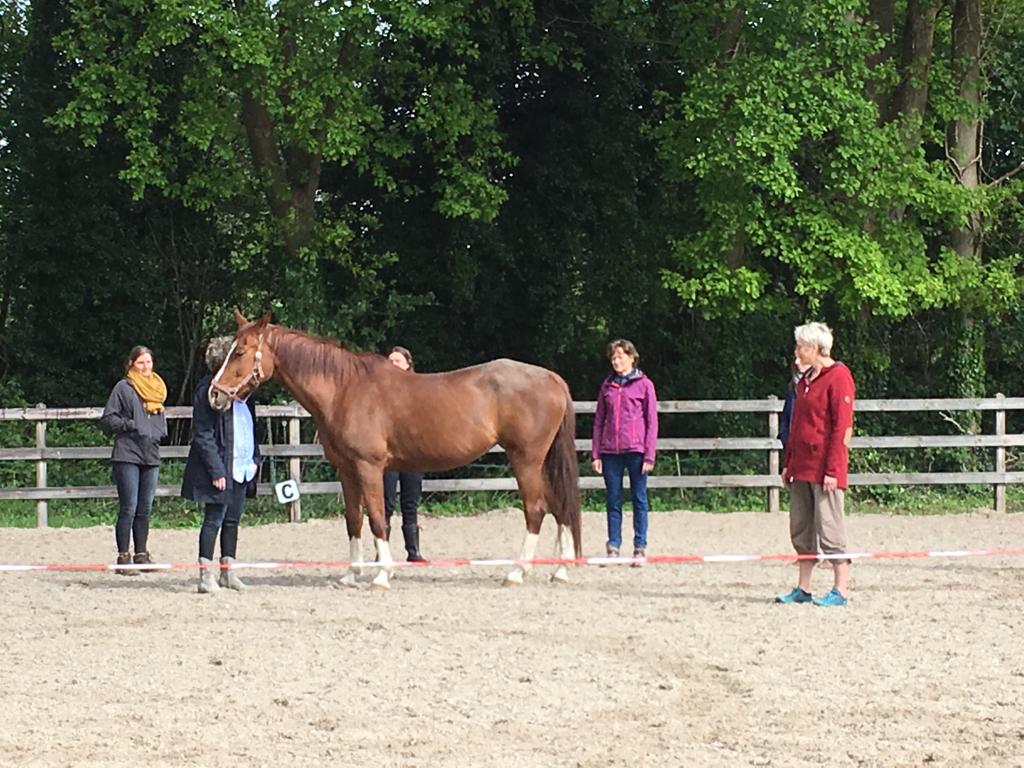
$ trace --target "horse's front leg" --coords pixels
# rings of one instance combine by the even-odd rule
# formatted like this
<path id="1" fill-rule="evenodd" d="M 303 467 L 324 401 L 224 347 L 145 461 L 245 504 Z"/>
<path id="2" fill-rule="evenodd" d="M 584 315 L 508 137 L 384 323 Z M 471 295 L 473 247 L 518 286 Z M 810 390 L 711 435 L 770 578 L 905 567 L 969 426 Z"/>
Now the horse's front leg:
<path id="1" fill-rule="evenodd" d="M 371 583 L 374 588 L 390 589 L 390 577 L 393 571 L 394 561 L 391 554 L 387 537 L 383 489 L 383 466 L 367 463 L 359 463 L 357 470 L 369 519 L 370 528 L 374 538 L 376 553 L 376 561 L 381 567 Z"/>
<path id="2" fill-rule="evenodd" d="M 345 515 L 347 531 L 350 545 L 349 569 L 340 581 L 340 585 L 354 587 L 363 570 L 362 564 L 363 560 L 361 539 L 362 519 L 362 493 L 358 477 L 355 473 L 339 468 L 338 473 L 341 482 L 345 507 Z"/>

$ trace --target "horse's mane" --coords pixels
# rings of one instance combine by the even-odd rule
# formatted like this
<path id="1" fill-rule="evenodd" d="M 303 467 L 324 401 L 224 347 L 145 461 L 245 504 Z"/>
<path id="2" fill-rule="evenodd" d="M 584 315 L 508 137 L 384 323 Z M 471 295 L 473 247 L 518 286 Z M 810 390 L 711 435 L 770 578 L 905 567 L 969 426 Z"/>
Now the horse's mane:
<path id="1" fill-rule="evenodd" d="M 346 348 L 336 340 L 312 335 L 292 329 L 277 327 L 274 334 L 274 352 L 280 363 L 296 375 L 303 376 L 348 376 L 353 374 L 368 373 L 386 359 L 376 353 L 356 353 Z"/>

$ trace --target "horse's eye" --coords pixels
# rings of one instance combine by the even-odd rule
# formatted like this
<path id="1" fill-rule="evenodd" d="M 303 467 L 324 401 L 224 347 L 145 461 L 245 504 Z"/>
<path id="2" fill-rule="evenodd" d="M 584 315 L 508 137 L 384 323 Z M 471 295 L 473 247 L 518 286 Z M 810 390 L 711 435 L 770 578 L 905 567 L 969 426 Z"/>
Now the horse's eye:
<path id="1" fill-rule="evenodd" d="M 244 350 L 240 349 L 235 349 L 233 353 L 233 356 L 238 357 L 242 356 L 244 354 Z"/>

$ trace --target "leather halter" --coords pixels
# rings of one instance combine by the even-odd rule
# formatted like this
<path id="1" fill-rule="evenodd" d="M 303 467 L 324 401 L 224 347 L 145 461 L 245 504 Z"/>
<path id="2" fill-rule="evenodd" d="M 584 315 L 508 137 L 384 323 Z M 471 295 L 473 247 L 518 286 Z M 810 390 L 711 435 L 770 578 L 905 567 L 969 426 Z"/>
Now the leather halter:
<path id="1" fill-rule="evenodd" d="M 214 391 L 224 394 L 231 400 L 236 399 L 239 392 L 243 390 L 252 382 L 252 392 L 266 379 L 262 366 L 262 348 L 265 334 L 261 333 L 258 338 L 257 346 L 254 357 L 253 367 L 248 376 L 232 387 L 226 387 L 218 381 L 225 369 L 235 348 L 235 343 L 233 343 L 223 364 L 211 383 L 209 392 L 212 406 L 212 395 Z"/>

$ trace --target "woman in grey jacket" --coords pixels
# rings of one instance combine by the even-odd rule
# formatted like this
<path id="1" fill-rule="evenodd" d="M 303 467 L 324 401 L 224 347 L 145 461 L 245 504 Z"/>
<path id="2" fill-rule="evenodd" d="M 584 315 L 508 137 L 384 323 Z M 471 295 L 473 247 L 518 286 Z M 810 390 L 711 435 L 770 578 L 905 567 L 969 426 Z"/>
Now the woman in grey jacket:
<path id="1" fill-rule="evenodd" d="M 149 519 L 159 475 L 160 459 L 159 444 L 168 435 L 164 407 L 167 391 L 162 379 L 153 369 L 152 351 L 143 346 L 135 346 L 129 354 L 125 375 L 113 388 L 100 419 L 101 426 L 114 436 L 112 459 L 113 477 L 118 490 L 119 510 L 115 530 L 118 565 L 133 563 L 146 564 L 153 562 L 148 547 Z M 119 575 L 139 575 L 139 569 L 116 569 Z M 129 546 L 134 538 L 134 557 Z"/>

